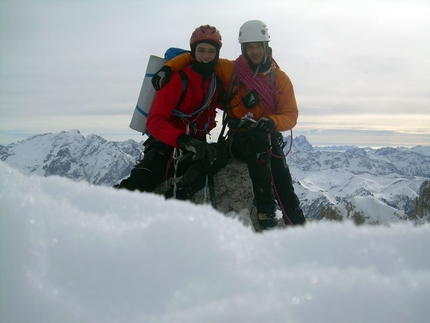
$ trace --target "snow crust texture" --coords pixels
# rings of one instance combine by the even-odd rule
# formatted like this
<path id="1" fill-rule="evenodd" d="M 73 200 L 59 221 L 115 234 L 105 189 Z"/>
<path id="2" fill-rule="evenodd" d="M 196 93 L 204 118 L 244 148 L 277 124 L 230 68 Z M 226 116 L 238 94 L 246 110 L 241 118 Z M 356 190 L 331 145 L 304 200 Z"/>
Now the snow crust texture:
<path id="1" fill-rule="evenodd" d="M 376 226 L 355 226 L 352 221 L 338 222 L 322 221 L 310 223 L 306 226 L 256 233 L 237 219 L 225 216 L 208 205 L 199 205 L 173 200 L 166 201 L 159 195 L 124 191 L 82 182 L 78 183 L 58 176 L 45 177 L 24 175 L 4 163 L 0 163 L 0 175 L 3 184 L 0 188 L 0 273 L 0 321 L 5 323 L 134 322 L 397 322 L 427 322 L 430 312 L 428 301 L 430 294 L 430 261 L 428 249 L 430 242 L 430 229 L 428 225 L 415 226 L 405 222 Z"/>

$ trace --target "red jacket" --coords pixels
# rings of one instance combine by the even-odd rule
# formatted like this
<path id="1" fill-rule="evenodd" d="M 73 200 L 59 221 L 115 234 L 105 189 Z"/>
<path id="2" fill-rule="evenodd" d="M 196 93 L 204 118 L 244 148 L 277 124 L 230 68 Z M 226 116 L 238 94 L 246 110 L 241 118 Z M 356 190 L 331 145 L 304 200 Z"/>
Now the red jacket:
<path id="1" fill-rule="evenodd" d="M 182 80 L 179 73 L 173 73 L 170 82 L 157 92 L 149 113 L 147 121 L 147 129 L 149 133 L 157 139 L 171 146 L 178 148 L 177 140 L 179 136 L 186 133 L 188 123 L 189 135 L 201 140 L 206 140 L 206 134 L 216 126 L 215 118 L 218 99 L 218 90 L 216 89 L 209 107 L 204 109 L 199 114 L 193 114 L 203 106 L 210 91 L 211 81 L 210 77 L 203 81 L 201 74 L 194 72 L 190 66 L 187 66 L 182 69 L 188 77 L 186 93 L 182 102 L 177 108 L 182 92 Z M 178 110 L 188 117 L 179 117 L 173 114 L 174 110 Z"/>

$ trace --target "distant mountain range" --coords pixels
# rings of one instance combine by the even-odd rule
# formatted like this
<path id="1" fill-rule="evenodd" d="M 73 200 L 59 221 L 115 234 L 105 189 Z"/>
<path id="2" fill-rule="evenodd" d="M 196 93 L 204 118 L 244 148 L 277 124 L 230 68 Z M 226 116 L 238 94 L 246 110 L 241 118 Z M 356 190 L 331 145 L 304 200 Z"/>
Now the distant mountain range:
<path id="1" fill-rule="evenodd" d="M 430 146 L 418 146 L 411 148 L 394 148 L 388 147 L 379 149 L 359 148 L 355 146 L 329 147 L 313 147 L 303 135 L 293 139 L 291 152 L 286 157 L 295 182 L 295 188 L 300 198 L 307 218 L 313 218 L 337 220 L 350 218 L 359 223 L 385 223 L 413 217 L 420 192 L 420 188 L 430 177 Z M 0 160 L 28 175 L 53 176 L 61 176 L 77 181 L 85 181 L 95 185 L 112 186 L 128 175 L 142 151 L 142 144 L 132 140 L 121 142 L 110 142 L 97 135 L 84 136 L 77 130 L 37 135 L 21 141 L 0 147 Z M 426 221 L 428 213 L 424 202 L 424 217 L 413 221 Z"/>
<path id="2" fill-rule="evenodd" d="M 58 133 L 52 133 L 37 135 L 21 141 L 0 147 L 0 159 L 24 173 L 45 176 L 51 176 L 55 175 L 72 179 L 78 181 L 86 181 L 95 185 L 112 185 L 120 179 L 128 175 L 140 153 L 142 146 L 137 142 L 133 140 L 122 142 L 109 142 L 97 135 L 91 135 L 84 137 L 77 129 Z"/>

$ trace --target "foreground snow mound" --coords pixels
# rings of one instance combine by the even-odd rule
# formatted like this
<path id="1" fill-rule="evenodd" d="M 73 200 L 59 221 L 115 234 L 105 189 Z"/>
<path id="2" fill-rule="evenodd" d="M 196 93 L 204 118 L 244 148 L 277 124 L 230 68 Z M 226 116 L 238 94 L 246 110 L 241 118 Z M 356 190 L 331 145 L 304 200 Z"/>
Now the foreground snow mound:
<path id="1" fill-rule="evenodd" d="M 425 322 L 430 314 L 427 302 L 430 296 L 430 260 L 428 253 L 430 226 L 413 227 L 405 222 L 389 226 L 355 226 L 351 223 L 310 223 L 304 228 L 280 229 L 257 234 L 237 220 L 224 216 L 209 206 L 177 201 L 166 201 L 160 196 L 93 186 L 56 177 L 43 178 L 25 176 L 0 162 L 0 175 L 3 184 L 0 189 L 1 221 L 0 226 L 1 322 L 263 322 Z"/>

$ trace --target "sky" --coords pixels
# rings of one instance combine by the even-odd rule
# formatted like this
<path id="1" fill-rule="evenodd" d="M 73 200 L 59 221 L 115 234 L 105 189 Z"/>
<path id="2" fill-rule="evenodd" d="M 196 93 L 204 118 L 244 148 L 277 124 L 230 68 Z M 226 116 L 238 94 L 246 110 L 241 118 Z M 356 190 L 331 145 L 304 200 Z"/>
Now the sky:
<path id="1" fill-rule="evenodd" d="M 0 185 L 0 321 L 5 323 L 30 322 L 36 323 L 149 322 L 289 322 L 293 323 L 322 322 L 342 323 L 383 322 L 427 322 L 430 314 L 428 303 L 430 292 L 429 225 L 414 226 L 405 222 L 376 226 L 356 226 L 349 222 L 310 222 L 304 227 L 293 227 L 257 233 L 237 219 L 221 214 L 207 205 L 194 205 L 188 202 L 171 200 L 167 201 L 161 196 L 150 193 L 139 193 L 76 182 L 60 177 L 25 176 L 4 163 L 0 163 L 0 176 L 4 185 Z"/>
<path id="2" fill-rule="evenodd" d="M 129 0 L 83 1 L 69 0 L 47 1 L 1 0 L 0 6 L 0 145 L 24 139 L 31 135 L 79 129 L 84 135 L 97 134 L 109 140 L 121 141 L 129 139 L 141 141 L 142 135 L 128 127 L 136 104 L 150 54 L 162 57 L 168 47 L 188 48 L 191 31 L 203 24 L 211 24 L 219 29 L 223 37 L 222 57 L 235 60 L 240 53 L 238 30 L 244 22 L 254 19 L 262 20 L 268 25 L 274 58 L 292 80 L 300 113 L 293 135 L 305 135 L 313 145 L 351 144 L 374 147 L 427 145 L 430 141 L 430 66 L 428 59 L 430 52 L 430 2 L 426 0 L 370 0 L 299 0 L 235 1 L 220 0 L 215 3 L 196 1 L 133 1 Z"/>

